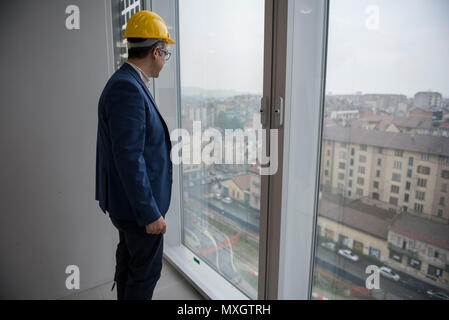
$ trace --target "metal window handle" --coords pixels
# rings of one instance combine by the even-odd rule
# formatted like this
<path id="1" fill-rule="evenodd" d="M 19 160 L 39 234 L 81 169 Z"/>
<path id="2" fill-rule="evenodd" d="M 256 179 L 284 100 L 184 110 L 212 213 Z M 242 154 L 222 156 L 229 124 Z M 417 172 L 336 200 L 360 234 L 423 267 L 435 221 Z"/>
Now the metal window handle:
<path id="1" fill-rule="evenodd" d="M 261 119 L 260 119 L 262 126 L 262 127 L 266 127 L 266 117 L 267 119 L 266 112 L 266 107 L 265 100 L 266 102 L 266 97 L 262 97 L 261 100 L 261 104 L 260 113 Z"/>
<path id="2" fill-rule="evenodd" d="M 279 106 L 278 108 L 274 110 L 276 115 L 280 116 L 279 117 L 279 127 L 282 127 L 283 125 L 284 107 L 284 99 L 281 97 L 279 97 Z"/>

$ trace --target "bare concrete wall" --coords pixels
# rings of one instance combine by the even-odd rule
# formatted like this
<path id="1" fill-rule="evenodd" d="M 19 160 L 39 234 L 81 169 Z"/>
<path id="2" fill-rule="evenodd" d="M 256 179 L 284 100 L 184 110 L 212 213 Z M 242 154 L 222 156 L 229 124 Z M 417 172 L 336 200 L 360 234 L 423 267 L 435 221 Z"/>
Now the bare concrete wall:
<path id="1" fill-rule="evenodd" d="M 0 118 L 0 298 L 19 299 L 51 299 L 73 294 L 65 285 L 67 265 L 77 265 L 80 269 L 80 291 L 113 280 L 114 258 L 117 234 L 108 217 L 100 211 L 94 198 L 96 137 L 97 129 L 97 101 L 112 68 L 111 40 L 108 36 L 110 19 L 107 0 L 41 0 L 37 1 L 1 1 L 0 8 L 1 56 Z M 67 5 L 77 5 L 80 10 L 80 30 L 66 30 Z"/>

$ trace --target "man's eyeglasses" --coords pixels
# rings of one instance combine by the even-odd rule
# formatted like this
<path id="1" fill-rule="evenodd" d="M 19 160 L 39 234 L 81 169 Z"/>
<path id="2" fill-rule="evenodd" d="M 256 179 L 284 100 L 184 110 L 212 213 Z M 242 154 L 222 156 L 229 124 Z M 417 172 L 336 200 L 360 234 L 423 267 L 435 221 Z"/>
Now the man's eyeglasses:
<path id="1" fill-rule="evenodd" d="M 166 50 L 159 48 L 159 51 L 163 52 L 165 55 L 165 61 L 168 61 L 170 59 L 171 53 L 172 52 L 170 52 L 167 50 Z"/>

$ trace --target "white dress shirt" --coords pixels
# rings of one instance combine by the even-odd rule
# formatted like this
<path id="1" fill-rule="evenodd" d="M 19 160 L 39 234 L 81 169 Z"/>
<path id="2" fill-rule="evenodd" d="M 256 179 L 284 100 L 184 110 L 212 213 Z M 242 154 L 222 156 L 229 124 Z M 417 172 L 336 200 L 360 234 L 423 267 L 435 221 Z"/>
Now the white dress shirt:
<path id="1" fill-rule="evenodd" d="M 125 62 L 127 63 L 133 67 L 140 76 L 143 81 L 147 87 L 150 92 L 151 92 L 150 78 L 143 72 L 143 70 L 138 67 L 134 64 L 128 61 Z"/>

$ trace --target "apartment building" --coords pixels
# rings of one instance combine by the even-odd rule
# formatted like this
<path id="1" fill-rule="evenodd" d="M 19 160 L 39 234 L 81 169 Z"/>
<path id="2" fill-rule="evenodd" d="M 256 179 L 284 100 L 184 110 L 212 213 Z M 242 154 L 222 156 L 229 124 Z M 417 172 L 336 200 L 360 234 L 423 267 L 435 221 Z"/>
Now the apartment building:
<path id="1" fill-rule="evenodd" d="M 323 144 L 322 159 L 322 175 L 323 187 L 330 187 L 331 192 L 340 194 L 352 199 L 364 198 L 367 203 L 399 212 L 405 211 L 433 218 L 437 221 L 444 222 L 449 221 L 449 216 L 447 207 L 449 158 L 449 145 L 445 137 L 421 136 L 350 128 L 330 127 L 325 129 L 325 140 Z"/>
<path id="2" fill-rule="evenodd" d="M 407 213 L 401 213 L 388 228 L 388 245 L 389 253 L 387 261 L 392 265 L 401 270 L 404 270 L 415 276 L 447 286 L 449 283 L 449 225 L 439 223 L 414 215 Z"/>

